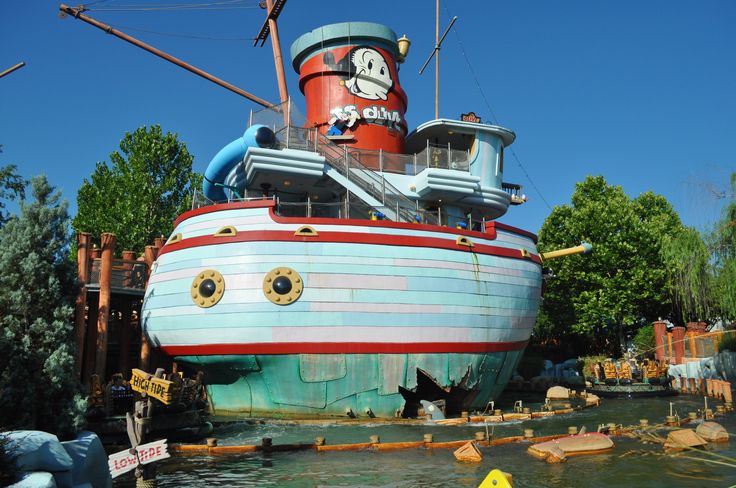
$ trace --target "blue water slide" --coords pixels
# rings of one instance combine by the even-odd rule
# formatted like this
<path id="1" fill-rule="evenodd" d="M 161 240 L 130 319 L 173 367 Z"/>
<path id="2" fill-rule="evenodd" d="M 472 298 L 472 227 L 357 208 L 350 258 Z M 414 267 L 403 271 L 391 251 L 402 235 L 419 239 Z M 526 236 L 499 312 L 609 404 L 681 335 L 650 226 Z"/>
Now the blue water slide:
<path id="1" fill-rule="evenodd" d="M 203 189 L 204 195 L 210 200 L 217 202 L 228 200 L 224 189 L 224 182 L 227 176 L 238 163 L 242 161 L 249 147 L 275 147 L 277 138 L 271 129 L 263 125 L 253 125 L 246 130 L 242 137 L 236 139 L 221 149 L 210 162 L 204 174 Z"/>

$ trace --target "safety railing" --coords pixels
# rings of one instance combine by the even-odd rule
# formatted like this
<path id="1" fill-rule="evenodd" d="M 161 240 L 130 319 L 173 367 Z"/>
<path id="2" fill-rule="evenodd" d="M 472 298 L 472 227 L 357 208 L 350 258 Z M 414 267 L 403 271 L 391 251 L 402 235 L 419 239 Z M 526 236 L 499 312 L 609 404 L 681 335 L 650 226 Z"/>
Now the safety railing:
<path id="1" fill-rule="evenodd" d="M 428 168 L 450 169 L 469 172 L 469 151 L 452 148 L 451 144 L 443 145 L 432 144 L 427 140 L 427 145 L 421 152 L 414 154 L 404 154 L 390 153 L 379 150 L 373 150 L 349 148 L 350 155 L 364 166 L 380 171 L 400 174 L 415 175 Z M 314 150 L 313 144 L 320 138 L 308 133 L 298 132 L 305 129 L 306 119 L 290 100 L 284 104 L 251 112 L 249 126 L 255 124 L 262 124 L 272 128 L 274 132 L 285 133 L 286 140 L 282 140 L 282 146 L 295 149 Z M 338 147 L 324 136 L 324 142 Z M 308 130 L 315 131 L 314 127 Z"/>
<path id="2" fill-rule="evenodd" d="M 147 265 L 141 261 L 117 259 L 113 259 L 110 285 L 112 289 L 127 289 L 140 291 L 145 289 L 147 274 Z M 87 286 L 99 286 L 101 266 L 101 258 L 94 258 L 91 264 Z"/>

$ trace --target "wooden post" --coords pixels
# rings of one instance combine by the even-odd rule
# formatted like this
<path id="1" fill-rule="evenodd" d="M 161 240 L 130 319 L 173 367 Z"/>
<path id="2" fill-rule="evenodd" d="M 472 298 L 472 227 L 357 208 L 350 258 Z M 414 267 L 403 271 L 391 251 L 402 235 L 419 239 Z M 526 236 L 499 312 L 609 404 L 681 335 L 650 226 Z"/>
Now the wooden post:
<path id="1" fill-rule="evenodd" d="M 675 359 L 675 364 L 684 364 L 684 353 L 685 327 L 673 327 L 673 344 Z"/>
<path id="2" fill-rule="evenodd" d="M 664 345 L 666 334 L 666 326 L 665 322 L 661 321 L 655 321 L 653 324 L 654 335 L 655 341 L 655 356 L 657 360 L 661 363 L 663 363 L 665 359 L 665 350 Z"/>
<path id="3" fill-rule="evenodd" d="M 102 251 L 100 271 L 99 298 L 99 308 L 97 324 L 97 340 L 95 372 L 104 380 L 106 377 L 106 364 L 108 345 L 108 324 L 110 312 L 111 290 L 112 262 L 116 239 L 115 234 L 109 233 L 103 233 L 101 236 L 101 245 Z"/>
<path id="4" fill-rule="evenodd" d="M 97 331 L 98 309 L 99 300 L 93 295 L 93 299 L 89 300 L 88 315 L 85 327 L 87 332 L 86 339 L 83 374 L 83 381 L 85 385 L 89 383 L 89 379 L 94 372 L 95 367 L 96 351 Z"/>
<path id="5" fill-rule="evenodd" d="M 694 332 L 688 332 L 687 334 L 689 342 L 690 356 L 692 358 L 698 358 L 697 354 L 695 337 L 696 333 Z"/>
<path id="6" fill-rule="evenodd" d="M 77 258 L 79 291 L 76 299 L 75 316 L 75 331 L 76 353 L 75 364 L 78 377 L 82 378 L 82 369 L 84 349 L 84 342 L 87 322 L 86 321 L 87 290 L 86 286 L 89 275 L 89 246 L 91 238 L 91 234 L 82 232 L 77 235 Z"/>
<path id="7" fill-rule="evenodd" d="M 141 350 L 140 355 L 139 368 L 145 371 L 149 370 L 151 351 L 150 344 L 146 336 L 143 324 L 143 317 L 139 317 L 139 321 L 141 330 Z M 147 282 L 150 277 L 153 264 L 157 257 L 160 247 L 156 246 L 149 246 L 151 245 L 145 247 L 144 255 L 144 259 L 148 269 L 147 272 Z M 157 241 L 162 240 L 157 238 Z"/>

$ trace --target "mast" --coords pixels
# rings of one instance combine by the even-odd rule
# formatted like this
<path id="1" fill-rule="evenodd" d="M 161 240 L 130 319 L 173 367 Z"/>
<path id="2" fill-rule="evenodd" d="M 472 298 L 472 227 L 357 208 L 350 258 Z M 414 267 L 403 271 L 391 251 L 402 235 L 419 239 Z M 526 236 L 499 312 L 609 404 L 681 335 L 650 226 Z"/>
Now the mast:
<path id="1" fill-rule="evenodd" d="M 233 92 L 265 107 L 272 107 L 272 104 L 233 85 L 171 55 L 126 34 L 88 16 L 82 14 L 84 7 L 70 7 L 64 4 L 60 4 L 59 10 L 74 17 L 128 42 L 189 71 Z"/>
<path id="2" fill-rule="evenodd" d="M 439 30 L 440 4 L 440 0 L 436 0 L 436 10 L 435 33 L 435 105 L 435 119 L 439 119 L 439 66 L 440 56 L 439 49 L 440 51 Z"/>
<path id="3" fill-rule="evenodd" d="M 21 62 L 7 69 L 2 72 L 0 72 L 0 78 L 1 78 L 25 66 L 26 62 Z"/>
<path id="4" fill-rule="evenodd" d="M 442 43 L 457 19 L 455 15 L 451 20 L 448 26 L 441 37 L 439 35 L 439 18 L 440 14 L 439 7 L 439 0 L 436 0 L 436 11 L 435 34 L 436 43 L 432 52 L 418 73 L 421 75 L 434 56 L 435 60 L 435 119 L 439 119 L 439 53 Z"/>
<path id="5" fill-rule="evenodd" d="M 257 46 L 260 40 L 262 48 L 270 32 L 275 65 L 281 104 L 286 103 L 289 98 L 283 62 L 279 35 L 278 32 L 277 19 L 286 3 L 286 0 L 266 0 L 267 15 L 266 19 L 254 41 L 254 46 Z"/>

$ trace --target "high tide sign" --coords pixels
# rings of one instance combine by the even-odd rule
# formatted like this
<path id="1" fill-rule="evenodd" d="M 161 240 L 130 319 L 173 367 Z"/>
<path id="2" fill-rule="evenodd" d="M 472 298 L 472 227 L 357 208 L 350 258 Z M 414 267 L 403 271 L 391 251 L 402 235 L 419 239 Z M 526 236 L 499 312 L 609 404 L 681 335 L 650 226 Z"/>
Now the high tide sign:
<path id="1" fill-rule="evenodd" d="M 176 385 L 171 381 L 157 378 L 139 369 L 133 369 L 130 384 L 131 388 L 137 392 L 144 393 L 166 404 L 171 403 Z"/>
<path id="2" fill-rule="evenodd" d="M 108 457 L 108 463 L 112 479 L 134 469 L 139 465 L 143 464 L 147 464 L 171 457 L 167 449 L 166 439 L 162 439 L 157 441 L 141 445 L 134 449 L 130 449 L 113 454 Z"/>

